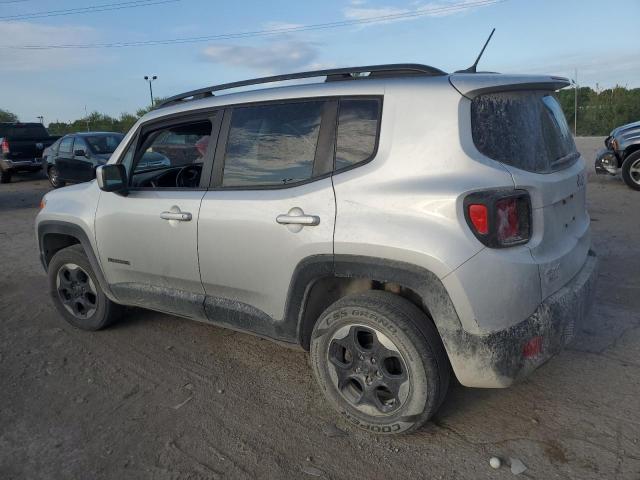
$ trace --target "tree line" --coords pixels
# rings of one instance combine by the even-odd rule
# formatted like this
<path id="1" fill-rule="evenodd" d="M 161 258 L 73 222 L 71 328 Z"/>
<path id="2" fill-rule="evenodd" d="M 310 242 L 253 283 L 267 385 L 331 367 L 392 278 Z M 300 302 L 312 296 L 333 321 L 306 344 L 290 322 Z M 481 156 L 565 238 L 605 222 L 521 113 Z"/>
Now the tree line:
<path id="1" fill-rule="evenodd" d="M 610 89 L 600 90 L 595 90 L 589 87 L 579 87 L 577 94 L 577 136 L 607 136 L 615 127 L 640 120 L 640 88 L 629 89 L 619 86 Z M 559 100 L 568 122 L 573 130 L 575 109 L 575 89 L 565 89 L 558 92 Z"/>
<path id="2" fill-rule="evenodd" d="M 640 88 L 629 89 L 619 86 L 610 89 L 600 90 L 595 90 L 589 87 L 582 87 L 578 88 L 577 136 L 606 136 L 615 127 L 636 121 L 640 121 Z M 119 117 L 114 117 L 98 112 L 93 112 L 87 116 L 71 122 L 52 122 L 47 126 L 51 135 L 62 135 L 69 133 L 89 130 L 94 131 L 112 131 L 126 133 L 140 117 L 149 111 L 151 107 L 138 109 L 135 114 L 123 113 Z M 569 123 L 573 130 L 574 120 L 574 111 L 575 89 L 563 89 L 558 93 L 561 106 Z M 0 108 L 0 122 L 7 122 L 18 121 L 18 116 Z M 155 99 L 156 104 L 163 99 Z"/>
<path id="3" fill-rule="evenodd" d="M 134 114 L 125 112 L 116 117 L 95 111 L 83 117 L 70 122 L 50 122 L 47 127 L 48 132 L 52 135 L 63 135 L 70 133 L 89 131 L 104 131 L 125 133 L 134 125 L 137 120 L 153 108 L 150 106 L 139 109 Z M 0 122 L 15 122 L 19 121 L 18 116 L 11 112 L 0 108 Z M 157 105 L 165 99 L 155 97 L 154 102 Z"/>

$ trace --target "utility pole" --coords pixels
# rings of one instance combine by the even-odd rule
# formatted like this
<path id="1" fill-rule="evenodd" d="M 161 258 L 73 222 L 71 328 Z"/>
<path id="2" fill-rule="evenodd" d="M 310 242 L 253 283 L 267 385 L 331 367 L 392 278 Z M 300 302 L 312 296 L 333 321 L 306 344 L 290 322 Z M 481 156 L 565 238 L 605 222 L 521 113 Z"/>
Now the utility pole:
<path id="1" fill-rule="evenodd" d="M 152 82 L 158 78 L 156 75 L 152 75 L 154 76 L 144 76 L 144 78 L 149 84 L 150 97 L 151 103 L 151 107 L 155 106 L 154 105 L 154 101 L 152 87 Z"/>
<path id="2" fill-rule="evenodd" d="M 578 72 L 576 67 L 575 71 L 574 80 L 574 136 L 577 136 L 577 124 L 578 102 Z"/>

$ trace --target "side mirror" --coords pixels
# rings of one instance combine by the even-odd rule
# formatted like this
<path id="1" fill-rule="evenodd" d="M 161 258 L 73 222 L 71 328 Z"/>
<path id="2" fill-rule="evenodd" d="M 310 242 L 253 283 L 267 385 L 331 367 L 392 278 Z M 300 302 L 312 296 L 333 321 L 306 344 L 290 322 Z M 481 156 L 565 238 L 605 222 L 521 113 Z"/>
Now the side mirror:
<path id="1" fill-rule="evenodd" d="M 106 165 L 98 166 L 96 169 L 96 179 L 100 189 L 107 192 L 113 192 L 126 193 L 127 189 L 127 184 L 126 171 L 124 165 L 120 164 L 108 164 Z"/>
<path id="2" fill-rule="evenodd" d="M 85 151 L 86 150 L 80 149 L 78 149 L 74 151 L 74 155 L 77 156 L 87 157 L 88 156 Z"/>

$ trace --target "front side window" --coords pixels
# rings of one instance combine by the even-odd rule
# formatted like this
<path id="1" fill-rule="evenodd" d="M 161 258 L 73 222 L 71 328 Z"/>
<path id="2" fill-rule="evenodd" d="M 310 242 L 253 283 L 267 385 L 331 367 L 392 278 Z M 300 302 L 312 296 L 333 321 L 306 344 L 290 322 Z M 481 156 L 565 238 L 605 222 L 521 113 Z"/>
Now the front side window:
<path id="1" fill-rule="evenodd" d="M 226 147 L 222 185 L 226 187 L 281 186 L 311 179 L 320 128 L 324 100 L 234 108 Z"/>
<path id="2" fill-rule="evenodd" d="M 159 129 L 147 132 L 133 155 L 132 151 L 136 144 L 133 142 L 122 158 L 122 162 L 126 167 L 131 187 L 148 188 L 197 188 L 200 184 L 200 177 L 212 130 L 212 123 L 208 120 L 200 120 Z"/>
<path id="3" fill-rule="evenodd" d="M 336 143 L 335 170 L 346 168 L 369 159 L 374 153 L 376 147 L 380 109 L 380 101 L 373 99 L 345 99 L 340 101 L 337 136 Z"/>
<path id="4" fill-rule="evenodd" d="M 67 136 L 69 137 L 64 137 L 60 142 L 59 149 L 59 153 L 62 154 L 69 154 L 72 152 L 73 142 L 73 137 L 71 136 Z"/>

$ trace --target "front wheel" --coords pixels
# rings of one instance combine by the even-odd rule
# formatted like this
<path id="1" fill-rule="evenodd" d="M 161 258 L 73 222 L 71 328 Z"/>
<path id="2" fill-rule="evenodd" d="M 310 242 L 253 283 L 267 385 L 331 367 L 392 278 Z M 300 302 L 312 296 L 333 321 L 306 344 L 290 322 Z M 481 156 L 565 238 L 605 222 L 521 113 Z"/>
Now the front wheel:
<path id="1" fill-rule="evenodd" d="M 635 190 L 640 190 L 640 151 L 637 151 L 628 156 L 623 163 L 621 170 L 622 177 L 627 186 Z"/>
<path id="2" fill-rule="evenodd" d="M 342 298 L 324 312 L 314 327 L 311 342 L 311 361 L 315 377 L 325 396 L 337 411 L 357 427 L 376 434 L 394 434 L 412 431 L 424 424 L 438 409 L 447 391 L 450 378 L 450 367 L 441 341 L 434 325 L 424 313 L 407 300 L 391 293 L 380 291 L 371 291 L 363 294 L 352 295 Z"/>
<path id="3" fill-rule="evenodd" d="M 118 318 L 122 311 L 121 306 L 108 299 L 102 290 L 89 261 L 81 245 L 73 245 L 56 253 L 50 261 L 48 268 L 50 294 L 56 308 L 66 321 L 78 328 L 86 330 L 98 330 L 106 327 Z"/>

